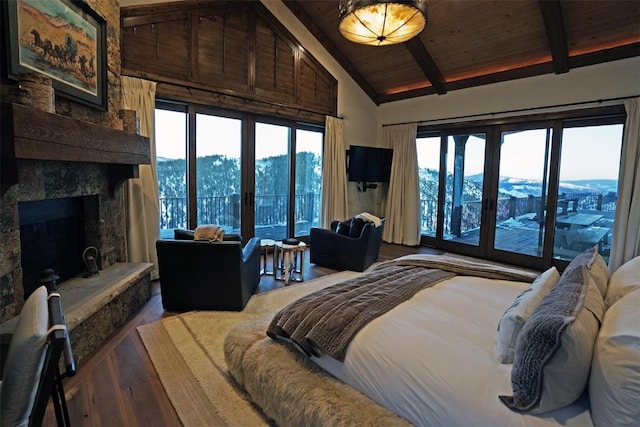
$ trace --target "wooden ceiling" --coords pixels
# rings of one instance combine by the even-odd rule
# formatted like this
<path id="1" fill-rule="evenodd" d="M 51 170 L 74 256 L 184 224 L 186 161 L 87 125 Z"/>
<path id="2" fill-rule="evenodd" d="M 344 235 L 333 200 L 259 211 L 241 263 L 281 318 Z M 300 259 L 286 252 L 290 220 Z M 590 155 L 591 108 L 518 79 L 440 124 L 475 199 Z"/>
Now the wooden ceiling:
<path id="1" fill-rule="evenodd" d="M 430 0 L 426 28 L 419 36 L 403 44 L 380 47 L 365 46 L 348 41 L 341 36 L 338 29 L 339 0 L 282 0 L 286 5 L 336 59 L 376 104 L 419 96 L 443 94 L 453 90 L 544 74 L 569 72 L 574 68 L 631 57 L 640 56 L 640 0 Z"/>

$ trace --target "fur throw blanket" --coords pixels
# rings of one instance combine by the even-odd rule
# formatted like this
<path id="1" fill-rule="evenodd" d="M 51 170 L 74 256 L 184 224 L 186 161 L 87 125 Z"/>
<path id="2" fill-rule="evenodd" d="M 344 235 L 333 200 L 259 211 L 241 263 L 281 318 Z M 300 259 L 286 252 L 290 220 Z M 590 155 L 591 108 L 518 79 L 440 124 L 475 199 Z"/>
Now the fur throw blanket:
<path id="1" fill-rule="evenodd" d="M 208 224 L 199 226 L 195 229 L 194 240 L 214 242 L 215 241 L 222 241 L 224 236 L 224 231 L 220 226 Z"/>

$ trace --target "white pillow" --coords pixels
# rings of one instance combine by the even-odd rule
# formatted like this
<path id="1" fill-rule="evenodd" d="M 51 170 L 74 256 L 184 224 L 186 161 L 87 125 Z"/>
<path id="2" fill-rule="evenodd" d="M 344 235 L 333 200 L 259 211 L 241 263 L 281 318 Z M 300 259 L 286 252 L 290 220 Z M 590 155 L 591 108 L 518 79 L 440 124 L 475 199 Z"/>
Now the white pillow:
<path id="1" fill-rule="evenodd" d="M 34 403 L 38 384 L 40 380 L 47 345 L 47 333 L 49 325 L 47 294 L 46 287 L 41 286 L 32 293 L 27 300 L 21 312 L 14 332 L 12 336 L 3 372 L 2 391 L 0 405 L 0 426 L 27 426 Z"/>
<path id="2" fill-rule="evenodd" d="M 587 271 L 594 281 L 603 298 L 605 297 L 610 277 L 608 267 L 605 260 L 598 252 L 598 246 L 594 246 L 592 249 L 593 256 L 586 265 Z"/>
<path id="3" fill-rule="evenodd" d="M 639 256 L 630 260 L 621 266 L 614 272 L 609 281 L 609 284 L 605 298 L 605 307 L 608 309 L 618 300 L 628 293 L 636 289 L 640 288 L 640 256 Z"/>
<path id="4" fill-rule="evenodd" d="M 516 297 L 513 304 L 507 309 L 500 320 L 498 327 L 498 333 L 496 346 L 498 359 L 501 363 L 512 363 L 518 334 L 524 324 L 539 305 L 542 300 L 559 281 L 560 275 L 555 267 L 551 267 L 536 278 L 528 288 Z"/>
<path id="5" fill-rule="evenodd" d="M 597 338 L 591 368 L 589 388 L 592 418 L 596 426 L 640 426 L 640 289 L 636 289 L 615 302 L 605 314 L 599 334 Z"/>

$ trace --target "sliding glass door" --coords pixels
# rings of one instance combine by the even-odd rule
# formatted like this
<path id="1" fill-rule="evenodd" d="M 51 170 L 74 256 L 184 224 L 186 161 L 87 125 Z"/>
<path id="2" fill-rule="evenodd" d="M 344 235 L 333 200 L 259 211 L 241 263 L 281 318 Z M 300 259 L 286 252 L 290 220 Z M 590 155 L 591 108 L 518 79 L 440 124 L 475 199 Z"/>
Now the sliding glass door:
<path id="1" fill-rule="evenodd" d="M 323 134 L 321 129 L 308 126 L 302 127 L 299 123 L 295 126 L 258 122 L 255 125 L 255 215 L 254 219 L 255 235 L 262 238 L 281 239 L 292 236 L 296 237 L 307 236 L 311 227 L 317 226 L 319 221 Z"/>
<path id="2" fill-rule="evenodd" d="M 421 220 L 420 229 L 422 235 L 434 238 L 436 237 L 438 218 L 438 208 L 440 172 L 441 150 L 441 138 L 439 133 L 427 134 L 418 137 L 416 143 L 419 174 L 420 202 Z"/>
<path id="3" fill-rule="evenodd" d="M 623 130 L 623 124 L 609 124 L 591 125 L 575 123 L 570 127 L 565 127 L 562 132 L 562 140 L 559 169 L 559 185 L 556 205 L 555 236 L 553 243 L 553 255 L 555 259 L 570 260 L 577 254 L 589 248 L 597 245 L 602 256 L 607 262 L 610 253 L 617 198 L 618 180 Z"/>
<path id="4" fill-rule="evenodd" d="M 495 222 L 494 229 L 493 248 L 496 250 L 540 257 L 543 253 L 548 186 L 548 178 L 552 132 L 552 128 L 539 128 L 522 130 L 502 130 L 500 134 L 499 159 L 497 182 L 497 193 L 494 217 Z"/>
<path id="5" fill-rule="evenodd" d="M 294 216 L 295 236 L 304 236 L 309 235 L 311 227 L 319 227 L 320 201 L 322 178 L 323 133 L 316 129 L 298 129 L 296 130 L 295 171 L 295 195 Z"/>
<path id="6" fill-rule="evenodd" d="M 163 238 L 172 237 L 174 228 L 193 228 L 203 224 L 214 224 L 223 228 L 226 233 L 241 234 L 245 239 L 253 236 L 272 239 L 307 236 L 311 227 L 318 225 L 321 181 L 323 126 L 281 120 L 257 119 L 250 115 L 217 110 L 196 106 L 158 102 L 156 112 L 156 138 L 161 234 Z"/>
<path id="7" fill-rule="evenodd" d="M 471 247 L 478 247 L 480 243 L 480 230 L 482 223 L 482 208 L 485 161 L 486 133 L 482 132 L 448 135 L 445 154 L 446 160 L 445 179 L 444 222 L 443 240 L 453 242 L 457 245 L 464 245 L 470 247 L 464 251 L 469 251 Z"/>
<path id="8" fill-rule="evenodd" d="M 258 237 L 280 240 L 289 237 L 288 227 L 289 197 L 289 188 L 290 174 L 289 170 L 290 160 L 289 154 L 290 150 L 291 134 L 290 127 L 258 122 L 255 126 L 255 164 L 254 235 Z"/>
<path id="9" fill-rule="evenodd" d="M 195 178 L 196 220 L 197 224 L 215 224 L 224 229 L 225 233 L 241 234 L 241 165 L 242 123 L 240 119 L 200 113 L 196 113 L 196 138 L 195 155 L 196 159 Z"/>
<path id="10" fill-rule="evenodd" d="M 615 213 L 624 116 L 619 113 L 601 117 L 578 119 L 562 119 L 489 125 L 472 129 L 440 130 L 420 130 L 416 140 L 420 175 L 423 243 L 446 250 L 536 268 L 557 265 L 561 267 L 585 249 L 597 245 L 602 256 L 607 260 L 610 251 Z M 439 155 L 439 164 L 434 158 Z"/>
<path id="11" fill-rule="evenodd" d="M 159 199 L 160 237 L 165 238 L 172 238 L 174 229 L 178 228 L 183 229 L 187 228 L 188 219 L 187 190 L 186 180 L 187 174 L 187 142 L 188 138 L 187 129 L 188 115 L 185 108 L 169 109 L 168 105 L 166 109 L 156 109 L 155 117 L 156 168 L 158 181 Z"/>

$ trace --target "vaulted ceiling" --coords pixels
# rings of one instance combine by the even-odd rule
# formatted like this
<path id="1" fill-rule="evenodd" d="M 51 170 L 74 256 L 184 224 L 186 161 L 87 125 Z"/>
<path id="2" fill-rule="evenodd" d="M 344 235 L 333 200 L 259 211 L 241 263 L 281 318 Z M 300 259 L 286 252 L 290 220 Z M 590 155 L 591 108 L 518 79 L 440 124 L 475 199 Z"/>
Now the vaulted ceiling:
<path id="1" fill-rule="evenodd" d="M 632 57 L 640 56 L 640 0 L 429 0 L 427 26 L 419 36 L 403 44 L 379 47 L 359 45 L 343 38 L 338 29 L 339 0 L 281 0 L 352 77 L 376 104 L 427 95 L 436 96 L 459 89 L 538 75 L 556 73 L 569 73 L 575 68 Z M 122 7 L 159 2 L 164 0 L 119 0 Z M 198 0 L 204 2 L 216 0 Z"/>
<path id="2" fill-rule="evenodd" d="M 336 59 L 376 104 L 419 96 L 444 94 L 453 90 L 548 73 L 570 73 L 571 69 L 640 55 L 640 0 L 429 0 L 427 27 L 419 36 L 403 44 L 379 47 L 359 45 L 343 38 L 338 29 L 339 0 L 282 0 L 285 4 Z"/>

